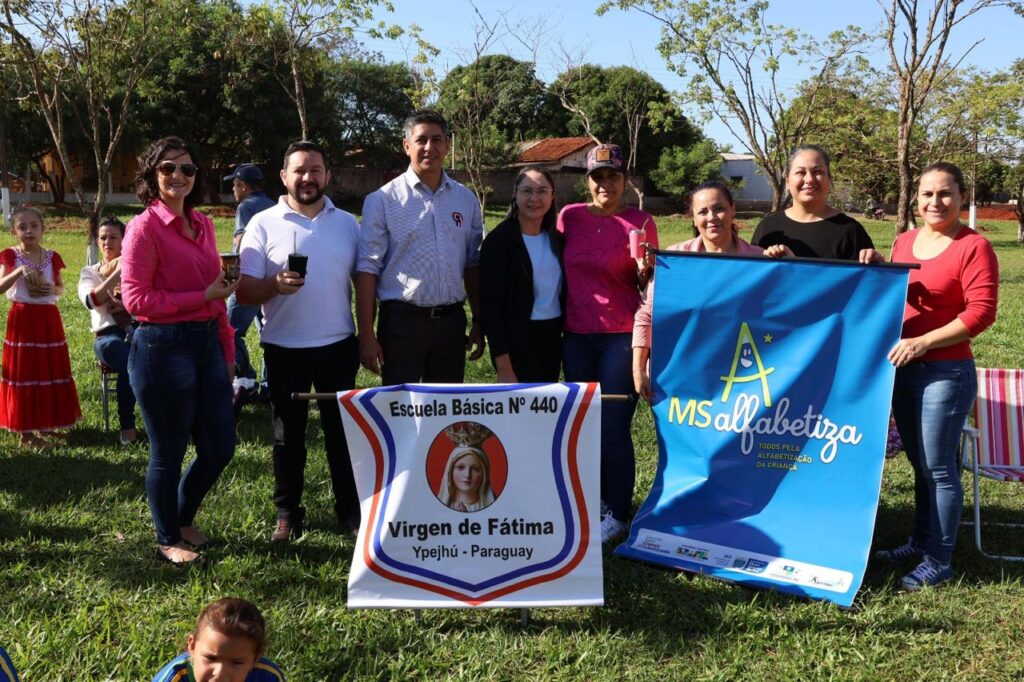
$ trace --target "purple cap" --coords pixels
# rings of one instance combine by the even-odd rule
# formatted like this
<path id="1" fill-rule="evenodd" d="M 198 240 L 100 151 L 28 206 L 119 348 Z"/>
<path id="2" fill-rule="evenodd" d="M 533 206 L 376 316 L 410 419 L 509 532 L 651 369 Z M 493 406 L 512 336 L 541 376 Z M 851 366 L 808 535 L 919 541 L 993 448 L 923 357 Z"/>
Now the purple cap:
<path id="1" fill-rule="evenodd" d="M 625 173 L 625 164 L 621 150 L 618 145 L 610 144 L 600 144 L 589 151 L 587 157 L 587 173 L 588 175 L 598 169 L 603 168 L 608 168 L 620 172 Z"/>
<path id="2" fill-rule="evenodd" d="M 251 183 L 262 184 L 264 180 L 263 174 L 259 167 L 254 164 L 242 164 L 237 167 L 233 173 L 223 178 L 224 181 L 231 181 L 237 178 L 244 182 Z"/>

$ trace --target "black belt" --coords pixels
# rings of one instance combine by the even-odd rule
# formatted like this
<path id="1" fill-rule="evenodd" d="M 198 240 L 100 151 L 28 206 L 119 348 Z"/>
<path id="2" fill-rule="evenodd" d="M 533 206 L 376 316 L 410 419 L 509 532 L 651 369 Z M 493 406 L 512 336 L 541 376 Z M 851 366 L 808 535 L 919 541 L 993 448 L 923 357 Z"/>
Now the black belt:
<path id="1" fill-rule="evenodd" d="M 420 306 L 396 300 L 388 300 L 381 303 L 382 308 L 386 307 L 390 309 L 408 314 L 432 318 L 443 318 L 460 311 L 464 310 L 464 303 L 460 302 L 435 306 Z"/>

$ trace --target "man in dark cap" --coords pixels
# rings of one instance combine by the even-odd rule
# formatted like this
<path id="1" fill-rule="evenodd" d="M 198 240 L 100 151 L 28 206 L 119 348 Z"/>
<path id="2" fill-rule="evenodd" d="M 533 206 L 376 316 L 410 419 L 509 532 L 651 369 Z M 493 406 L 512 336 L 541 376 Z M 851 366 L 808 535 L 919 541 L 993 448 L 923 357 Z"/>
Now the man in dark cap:
<path id="1" fill-rule="evenodd" d="M 236 253 L 248 222 L 258 213 L 277 204 L 264 193 L 264 176 L 259 167 L 254 164 L 239 164 L 233 173 L 223 178 L 224 181 L 232 181 L 232 188 L 235 198 L 239 202 L 236 212 L 236 222 L 233 238 Z M 241 305 L 237 303 L 236 296 L 232 293 L 227 302 L 229 321 L 235 330 L 236 362 L 238 369 L 235 380 L 236 415 L 241 401 L 249 394 L 255 393 L 256 381 L 256 373 L 251 364 L 245 341 L 245 337 L 249 328 L 260 312 L 260 306 Z M 265 388 L 266 375 L 264 370 L 262 380 Z"/>

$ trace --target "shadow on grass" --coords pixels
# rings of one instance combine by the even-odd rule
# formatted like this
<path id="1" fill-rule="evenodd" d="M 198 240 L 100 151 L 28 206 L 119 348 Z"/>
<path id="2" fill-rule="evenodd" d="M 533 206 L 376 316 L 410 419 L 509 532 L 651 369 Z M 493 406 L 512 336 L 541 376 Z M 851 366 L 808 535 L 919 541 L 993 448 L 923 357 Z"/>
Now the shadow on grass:
<path id="1" fill-rule="evenodd" d="M 59 447 L 45 453 L 23 453 L 2 460 L 3 474 L 0 478 L 0 489 L 12 494 L 22 507 L 37 509 L 70 504 L 97 489 L 113 487 L 116 499 L 125 500 L 137 498 L 144 487 L 146 460 L 140 455 L 129 460 L 115 461 L 103 457 L 78 455 L 69 452 L 70 448 Z"/>

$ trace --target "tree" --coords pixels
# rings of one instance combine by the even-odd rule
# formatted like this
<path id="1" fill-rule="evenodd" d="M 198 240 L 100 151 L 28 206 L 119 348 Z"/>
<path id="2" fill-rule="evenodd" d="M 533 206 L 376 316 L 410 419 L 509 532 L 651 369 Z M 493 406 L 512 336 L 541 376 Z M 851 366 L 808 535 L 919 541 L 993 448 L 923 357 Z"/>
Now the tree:
<path id="1" fill-rule="evenodd" d="M 355 51 L 354 37 L 356 30 L 373 19 L 373 10 L 380 5 L 388 11 L 392 10 L 391 3 L 380 0 L 266 0 L 263 4 L 252 7 L 250 13 L 258 19 L 253 25 L 262 30 L 269 25 L 269 35 L 262 36 L 275 48 L 272 72 L 278 76 L 278 82 L 296 108 L 303 139 L 310 139 L 311 126 L 307 104 L 307 88 L 308 84 L 307 59 L 319 49 L 334 55 L 349 55 Z M 386 27 L 382 21 L 367 30 L 374 36 L 387 35 L 395 38 L 403 32 L 399 27 Z"/>
<path id="2" fill-rule="evenodd" d="M 414 77 L 407 65 L 400 63 L 382 63 L 374 61 L 348 59 L 335 65 L 328 78 L 332 85 L 329 90 L 330 100 L 334 106 L 334 115 L 340 127 L 339 143 L 343 154 L 359 153 L 360 158 L 372 165 L 388 166 L 399 151 L 404 119 L 410 114 L 414 106 L 409 94 L 415 87 Z"/>
<path id="3" fill-rule="evenodd" d="M 469 65 L 454 67 L 440 83 L 438 105 L 441 110 L 456 115 L 463 115 L 460 110 L 468 106 L 480 105 L 482 118 L 495 126 L 502 137 L 509 141 L 523 140 L 536 124 L 539 109 L 544 98 L 543 84 L 536 77 L 533 63 L 517 60 L 505 54 L 490 54 L 481 56 Z"/>
<path id="4" fill-rule="evenodd" d="M 817 90 L 828 83 L 839 65 L 865 42 L 866 36 L 853 27 L 831 34 L 824 44 L 794 29 L 767 23 L 766 14 L 769 3 L 765 0 L 611 0 L 598 7 L 598 14 L 603 14 L 613 8 L 638 11 L 661 23 L 660 51 L 670 69 L 688 79 L 684 100 L 705 114 L 716 117 L 739 139 L 745 140 L 773 190 L 773 211 L 780 207 L 785 191 L 785 162 L 790 148 L 804 141 L 811 112 L 816 109 Z M 804 93 L 808 104 L 805 117 L 785 117 L 789 99 L 778 78 L 787 70 L 783 66 L 785 61 L 809 62 L 814 69 L 810 88 Z"/>
<path id="5" fill-rule="evenodd" d="M 608 67 L 587 64 L 568 68 L 556 77 L 548 89 L 550 96 L 542 109 L 541 118 L 553 134 L 586 135 L 598 142 L 617 144 L 623 148 L 630 176 L 630 186 L 643 204 L 644 190 L 634 176 L 644 175 L 656 167 L 663 150 L 673 147 L 687 148 L 700 138 L 700 133 L 681 113 L 663 86 L 647 74 L 628 66 Z"/>
<path id="6" fill-rule="evenodd" d="M 106 179 L 128 121 L 132 114 L 135 88 L 160 56 L 173 45 L 173 40 L 189 31 L 189 9 L 167 0 L 2 0 L 0 30 L 10 38 L 19 68 L 24 68 L 62 164 L 67 171 L 80 206 L 90 222 L 90 240 L 94 235 L 106 201 Z M 88 204 L 81 179 L 70 172 L 74 165 L 69 142 L 68 125 L 75 125 L 88 143 L 97 180 L 97 190 L 92 202 Z"/>
<path id="7" fill-rule="evenodd" d="M 0 62 L 9 66 L 0 71 L 0 98 L 5 99 L 4 123 L 7 140 L 7 162 L 9 168 L 23 169 L 22 175 L 30 173 L 42 178 L 50 189 L 56 202 L 63 202 L 65 198 L 65 178 L 59 167 L 55 173 L 48 172 L 44 164 L 45 157 L 54 151 L 54 145 L 44 118 L 33 94 L 27 73 L 16 66 L 16 58 L 9 53 L 9 45 L 2 45 L 0 49 Z M 76 157 L 81 157 L 87 148 L 73 127 L 69 132 L 68 146 Z"/>
<path id="8" fill-rule="evenodd" d="M 657 167 L 650 172 L 650 177 L 658 188 L 670 196 L 682 200 L 692 188 L 703 182 L 719 178 L 722 165 L 722 157 L 719 149 L 713 140 L 703 139 L 688 148 L 672 147 L 663 150 Z"/>
<path id="9" fill-rule="evenodd" d="M 473 9 L 476 16 L 472 54 L 468 67 L 453 69 L 440 84 L 438 108 L 445 116 L 453 133 L 451 162 L 464 168 L 469 174 L 469 185 L 476 195 L 483 211 L 492 188 L 485 183 L 484 172 L 487 168 L 500 167 L 508 164 L 515 158 L 516 144 L 504 137 L 496 121 L 508 121 L 509 117 L 498 110 L 499 103 L 511 104 L 511 97 L 506 91 L 515 90 L 508 84 L 518 82 L 513 74 L 523 75 L 526 71 L 520 63 L 505 56 L 485 56 L 495 42 L 510 31 L 502 15 L 491 21 L 486 20 L 474 4 Z"/>
<path id="10" fill-rule="evenodd" d="M 1004 0 L 935 0 L 927 13 L 920 9 L 917 0 L 878 0 L 885 16 L 885 38 L 889 55 L 891 71 L 898 89 L 897 122 L 898 127 L 897 166 L 899 177 L 899 191 L 896 230 L 903 233 L 912 221 L 912 203 L 914 196 L 912 158 L 913 136 L 917 119 L 933 91 L 943 76 L 955 70 L 971 48 L 955 58 L 950 58 L 946 52 L 949 38 L 954 28 L 971 16 L 989 7 L 1005 5 L 1021 11 L 1021 3 Z"/>
<path id="11" fill-rule="evenodd" d="M 879 73 L 865 63 L 858 63 L 855 68 L 836 76 L 832 83 L 818 89 L 815 104 L 810 106 L 803 92 L 814 84 L 802 84 L 786 115 L 798 118 L 809 115 L 804 139 L 821 145 L 828 150 L 832 158 L 832 173 L 836 194 L 845 196 L 846 201 L 859 204 L 868 200 L 885 203 L 895 199 L 899 184 L 891 171 L 896 159 L 896 115 L 886 98 L 887 91 Z"/>

